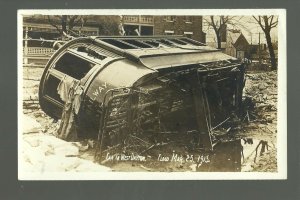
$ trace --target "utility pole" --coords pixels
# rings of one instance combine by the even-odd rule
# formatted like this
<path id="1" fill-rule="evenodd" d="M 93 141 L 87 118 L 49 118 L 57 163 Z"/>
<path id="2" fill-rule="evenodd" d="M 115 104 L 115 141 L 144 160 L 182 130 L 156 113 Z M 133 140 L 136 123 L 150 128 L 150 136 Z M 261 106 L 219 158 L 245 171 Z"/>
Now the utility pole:
<path id="1" fill-rule="evenodd" d="M 27 59 L 28 53 L 28 37 L 29 39 L 28 34 L 28 26 L 26 26 L 25 29 L 25 38 L 24 51 L 23 62 L 24 64 L 28 64 L 28 57 Z"/>
<path id="2" fill-rule="evenodd" d="M 261 63 L 261 52 L 260 45 L 261 47 L 260 38 L 260 31 L 259 34 L 259 41 L 258 46 L 259 44 L 258 48 L 259 60 L 260 65 Z"/>
<path id="3" fill-rule="evenodd" d="M 120 19 L 118 28 L 119 30 L 119 35 L 123 36 L 126 35 L 126 31 L 125 33 L 123 22 L 125 21 L 123 21 L 123 17 L 124 16 L 120 15 Z"/>

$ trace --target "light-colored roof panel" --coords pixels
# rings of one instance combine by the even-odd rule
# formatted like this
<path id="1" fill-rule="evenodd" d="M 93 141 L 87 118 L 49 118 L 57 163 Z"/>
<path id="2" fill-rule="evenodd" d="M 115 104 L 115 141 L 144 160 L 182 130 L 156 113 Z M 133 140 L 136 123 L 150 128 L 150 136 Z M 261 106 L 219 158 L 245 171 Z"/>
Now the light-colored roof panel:
<path id="1" fill-rule="evenodd" d="M 237 39 L 240 37 L 241 33 L 238 33 L 228 32 L 229 38 L 230 36 L 231 41 L 233 44 L 236 43 Z"/>
<path id="2" fill-rule="evenodd" d="M 167 68 L 185 65 L 196 64 L 206 63 L 227 60 L 236 60 L 236 58 L 230 56 L 219 51 L 214 51 L 216 52 L 207 52 L 201 53 L 197 52 L 193 53 L 185 54 L 171 55 L 173 54 L 162 56 L 148 57 L 140 58 L 140 61 L 146 66 L 150 68 L 158 70 L 158 69 Z"/>

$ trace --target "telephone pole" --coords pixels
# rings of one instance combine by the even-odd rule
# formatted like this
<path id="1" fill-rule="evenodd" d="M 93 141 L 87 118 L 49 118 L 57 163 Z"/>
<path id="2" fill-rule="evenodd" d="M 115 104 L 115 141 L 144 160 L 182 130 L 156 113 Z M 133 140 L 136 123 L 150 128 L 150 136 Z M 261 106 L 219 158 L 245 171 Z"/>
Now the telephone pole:
<path id="1" fill-rule="evenodd" d="M 261 65 L 261 48 L 260 45 L 261 47 L 260 38 L 260 31 L 259 33 L 259 37 L 258 48 L 259 62 Z"/>

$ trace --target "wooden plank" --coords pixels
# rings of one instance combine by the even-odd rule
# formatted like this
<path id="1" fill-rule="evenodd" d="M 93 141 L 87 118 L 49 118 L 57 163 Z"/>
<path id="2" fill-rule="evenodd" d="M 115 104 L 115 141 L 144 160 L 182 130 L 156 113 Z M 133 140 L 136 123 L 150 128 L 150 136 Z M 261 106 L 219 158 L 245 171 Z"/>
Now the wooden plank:
<path id="1" fill-rule="evenodd" d="M 194 87 L 192 91 L 193 91 L 193 96 L 195 108 L 196 116 L 197 123 L 199 132 L 199 143 L 206 149 L 208 149 L 213 150 L 211 138 L 210 127 L 208 117 L 208 109 L 205 107 L 208 105 L 205 101 L 204 95 L 203 82 L 201 82 L 196 76 L 192 79 Z"/>

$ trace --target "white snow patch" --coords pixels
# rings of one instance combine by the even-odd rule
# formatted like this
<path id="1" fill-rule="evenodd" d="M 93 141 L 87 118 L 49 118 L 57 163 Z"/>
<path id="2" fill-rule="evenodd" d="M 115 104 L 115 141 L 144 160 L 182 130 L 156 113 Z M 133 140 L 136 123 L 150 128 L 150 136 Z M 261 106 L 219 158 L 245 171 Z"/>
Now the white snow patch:
<path id="1" fill-rule="evenodd" d="M 55 136 L 47 135 L 39 133 L 40 134 L 26 134 L 22 136 L 22 141 L 23 143 L 21 163 L 24 172 L 35 172 L 39 173 L 54 172 L 93 172 L 97 171 L 101 172 L 106 171 L 111 171 L 111 169 L 107 167 L 77 157 L 79 154 L 79 148 L 70 142 L 65 141 L 57 138 Z"/>
<path id="2" fill-rule="evenodd" d="M 41 129 L 41 124 L 36 121 L 36 120 L 31 117 L 27 115 L 23 114 L 22 118 L 23 124 L 23 133 L 38 133 Z"/>

